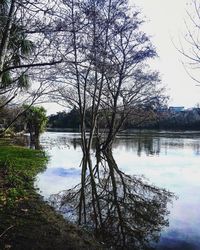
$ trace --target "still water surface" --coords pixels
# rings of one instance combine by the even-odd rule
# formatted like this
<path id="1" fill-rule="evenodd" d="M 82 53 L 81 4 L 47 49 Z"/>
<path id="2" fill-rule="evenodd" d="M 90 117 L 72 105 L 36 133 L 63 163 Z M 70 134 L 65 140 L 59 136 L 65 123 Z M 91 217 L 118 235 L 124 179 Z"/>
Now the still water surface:
<path id="1" fill-rule="evenodd" d="M 173 204 L 169 204 L 169 226 L 162 232 L 160 240 L 156 248 L 159 249 L 195 249 L 200 249 L 200 153 L 200 133 L 190 132 L 181 133 L 161 132 L 144 132 L 134 132 L 119 135 L 113 147 L 113 155 L 120 169 L 127 174 L 140 176 L 143 175 L 148 181 L 148 183 L 175 193 L 178 199 L 174 199 Z M 58 193 L 59 191 L 68 189 L 80 182 L 80 162 L 82 158 L 82 153 L 80 145 L 80 133 L 63 133 L 45 132 L 41 138 L 41 144 L 47 152 L 50 157 L 46 172 L 38 174 L 37 185 L 40 190 L 42 195 L 47 198 L 52 194 Z"/>

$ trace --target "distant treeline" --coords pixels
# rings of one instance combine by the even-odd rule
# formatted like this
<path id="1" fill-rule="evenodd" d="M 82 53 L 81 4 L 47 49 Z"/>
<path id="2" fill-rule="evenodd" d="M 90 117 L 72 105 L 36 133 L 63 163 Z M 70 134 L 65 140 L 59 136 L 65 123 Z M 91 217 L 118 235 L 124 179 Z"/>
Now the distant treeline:
<path id="1" fill-rule="evenodd" d="M 200 130 L 200 109 L 196 108 L 195 109 L 178 112 L 169 112 L 171 111 L 163 112 L 157 112 L 154 119 L 149 120 L 139 124 L 138 126 L 136 121 L 135 123 L 131 118 L 124 124 L 123 129 L 165 129 L 178 130 L 176 129 L 183 130 Z M 80 117 L 78 109 L 73 109 L 68 112 L 62 111 L 64 112 L 58 112 L 57 114 L 49 116 L 48 127 L 51 128 L 67 129 L 65 128 L 78 129 L 80 126 Z M 88 111 L 88 121 L 90 115 Z M 89 122 L 85 125 L 89 127 Z"/>
<path id="2" fill-rule="evenodd" d="M 156 120 L 153 121 L 149 123 L 145 123 L 140 125 L 141 126 L 135 126 L 134 128 L 156 129 L 160 129 L 179 130 L 200 130 L 200 109 L 198 108 L 193 108 L 195 109 L 180 111 L 182 112 L 170 112 L 170 111 L 163 113 L 158 113 L 157 116 Z"/>
<path id="3" fill-rule="evenodd" d="M 53 128 L 64 128 L 62 129 L 69 128 L 78 129 L 80 125 L 80 115 L 78 110 L 77 109 L 73 109 L 68 113 L 64 111 L 62 112 L 57 112 L 57 114 L 49 116 L 48 127 Z"/>

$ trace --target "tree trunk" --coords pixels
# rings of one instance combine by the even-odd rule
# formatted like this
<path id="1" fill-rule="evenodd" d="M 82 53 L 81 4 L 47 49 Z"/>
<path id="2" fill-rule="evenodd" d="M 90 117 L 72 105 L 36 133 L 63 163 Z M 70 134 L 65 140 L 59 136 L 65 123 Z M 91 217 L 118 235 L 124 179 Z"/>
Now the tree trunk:
<path id="1" fill-rule="evenodd" d="M 11 30 L 13 22 L 14 17 L 15 9 L 16 0 L 12 0 L 10 6 L 9 13 L 7 18 L 7 22 L 5 27 L 4 30 L 3 35 L 0 46 L 0 82 L 1 82 L 3 67 L 4 67 L 5 59 L 7 52 L 10 38 L 11 32 Z"/>

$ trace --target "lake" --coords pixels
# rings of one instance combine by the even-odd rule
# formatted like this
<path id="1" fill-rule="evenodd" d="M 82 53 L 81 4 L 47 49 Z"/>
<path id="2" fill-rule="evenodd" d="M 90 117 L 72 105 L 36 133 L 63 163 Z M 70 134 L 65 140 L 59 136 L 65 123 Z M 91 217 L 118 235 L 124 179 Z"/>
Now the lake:
<path id="1" fill-rule="evenodd" d="M 200 201 L 200 133 L 194 131 L 188 132 L 175 132 L 163 131 L 159 132 L 153 131 L 132 131 L 118 135 L 114 144 L 113 151 L 113 155 L 120 169 L 127 174 L 132 175 L 143 176 L 147 179 L 148 183 L 160 188 L 164 188 L 175 194 L 178 199 L 173 199 L 173 203 L 168 205 L 170 213 L 168 217 L 169 221 L 169 226 L 164 229 L 161 234 L 160 241 L 156 245 L 156 249 L 200 249 L 200 212 L 199 214 Z M 50 157 L 46 171 L 38 175 L 36 184 L 40 191 L 46 200 L 52 194 L 71 188 L 80 182 L 80 164 L 82 157 L 82 151 L 80 145 L 80 133 L 45 132 L 41 137 L 41 144 Z"/>

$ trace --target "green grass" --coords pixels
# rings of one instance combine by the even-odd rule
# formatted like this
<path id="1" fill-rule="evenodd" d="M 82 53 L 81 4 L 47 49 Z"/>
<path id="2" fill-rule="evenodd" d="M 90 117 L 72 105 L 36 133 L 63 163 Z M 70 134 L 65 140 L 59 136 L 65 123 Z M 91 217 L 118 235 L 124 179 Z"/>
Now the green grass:
<path id="1" fill-rule="evenodd" d="M 17 146 L 0 146 L 0 188 L 1 186 L 0 193 L 0 208 L 6 205 L 11 206 L 15 204 L 19 200 L 25 198 L 31 194 L 31 190 L 33 190 L 33 184 L 35 177 L 39 172 L 44 170 L 46 165 L 47 159 L 44 152 Z"/>
<path id="2" fill-rule="evenodd" d="M 32 177 L 39 172 L 45 169 L 45 164 L 47 160 L 47 158 L 44 153 L 43 151 L 29 149 L 27 148 L 16 146 L 0 146 L 0 166 L 5 165 L 8 167 L 13 167 L 11 168 L 17 171 L 22 171 L 28 175 L 28 176 Z"/>
<path id="3" fill-rule="evenodd" d="M 0 162 L 8 160 L 8 158 L 9 158 L 16 161 L 15 162 L 16 167 L 18 167 L 22 164 L 25 165 L 27 161 L 32 165 L 36 166 L 38 163 L 43 165 L 46 160 L 46 159 L 45 155 L 43 151 L 30 149 L 18 146 L 1 146 L 0 149 Z"/>

